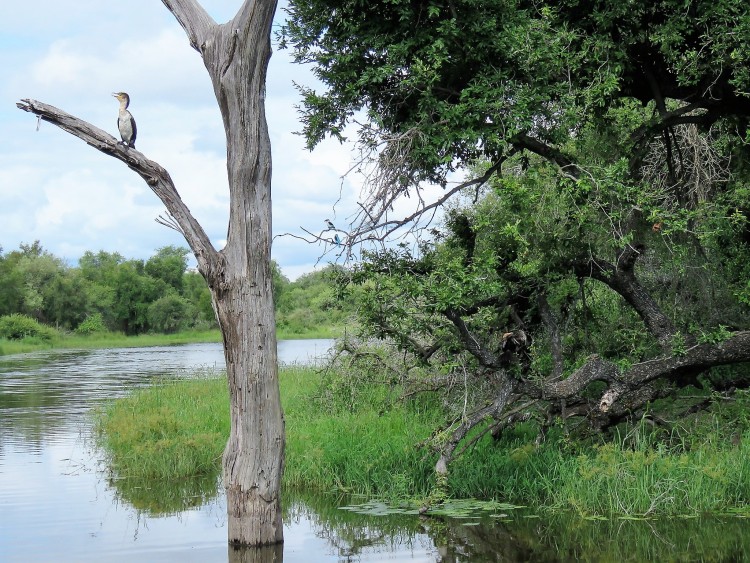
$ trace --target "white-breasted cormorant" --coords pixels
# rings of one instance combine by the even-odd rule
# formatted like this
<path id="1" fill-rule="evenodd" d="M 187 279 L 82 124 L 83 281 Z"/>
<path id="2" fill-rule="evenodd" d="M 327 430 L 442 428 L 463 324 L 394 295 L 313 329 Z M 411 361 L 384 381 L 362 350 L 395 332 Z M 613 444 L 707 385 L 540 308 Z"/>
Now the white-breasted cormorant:
<path id="1" fill-rule="evenodd" d="M 119 113 L 117 122 L 118 127 L 123 143 L 131 148 L 135 148 L 135 143 L 137 132 L 136 124 L 132 115 L 128 110 L 130 99 L 128 94 L 124 92 L 113 93 L 120 103 Z"/>

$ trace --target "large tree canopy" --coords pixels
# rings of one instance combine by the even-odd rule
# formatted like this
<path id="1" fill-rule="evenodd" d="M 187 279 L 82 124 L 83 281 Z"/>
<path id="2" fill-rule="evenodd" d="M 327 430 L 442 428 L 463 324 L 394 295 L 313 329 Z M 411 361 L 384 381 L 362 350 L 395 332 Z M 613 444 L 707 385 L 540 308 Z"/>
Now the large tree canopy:
<path id="1" fill-rule="evenodd" d="M 607 125 L 612 109 L 637 102 L 650 109 L 631 125 L 631 145 L 648 142 L 648 137 L 676 124 L 695 123 L 705 126 L 725 117 L 734 121 L 742 137 L 750 107 L 750 72 L 745 63 L 750 57 L 750 15 L 743 0 L 686 3 L 681 0 L 620 2 L 612 1 L 516 2 L 505 0 L 440 2 L 404 0 L 373 2 L 319 0 L 292 3 L 282 37 L 294 50 L 297 61 L 314 63 L 314 70 L 325 86 L 321 93 L 304 87 L 304 131 L 312 147 L 326 135 L 339 136 L 358 110 L 366 109 L 368 121 L 361 130 L 362 139 L 371 142 L 390 140 L 392 145 L 410 140 L 405 180 L 443 180 L 448 171 L 482 157 L 496 163 L 513 148 L 522 148 L 567 162 L 561 151 L 582 127 Z M 631 146 L 623 146 L 631 159 L 639 155 Z"/>
<path id="2" fill-rule="evenodd" d="M 739 0 L 707 2 L 534 1 L 476 0 L 360 2 L 293 1 L 282 36 L 300 62 L 311 62 L 324 87 L 318 92 L 303 87 L 303 128 L 311 147 L 327 135 L 342 136 L 348 123 L 359 122 L 358 139 L 378 168 L 348 242 L 366 241 L 379 227 L 386 235 L 415 217 L 393 220 L 391 209 L 396 197 L 418 193 L 425 180 L 448 186 L 449 174 L 462 168 L 470 179 L 447 192 L 438 203 L 449 208 L 443 229 L 417 251 L 406 248 L 370 253 L 353 280 L 375 288 L 362 312 L 368 334 L 388 338 L 410 354 L 414 364 L 433 366 L 428 377 L 405 376 L 409 390 L 444 388 L 449 394 L 463 380 L 461 408 L 441 438 L 437 471 L 444 472 L 458 445 L 473 427 L 492 419 L 495 432 L 519 418 L 536 417 L 544 427 L 556 418 L 582 417 L 597 429 L 644 412 L 645 405 L 697 384 L 721 389 L 750 383 L 746 370 L 710 371 L 715 366 L 750 362 L 750 251 L 747 124 L 750 113 L 750 6 Z"/>

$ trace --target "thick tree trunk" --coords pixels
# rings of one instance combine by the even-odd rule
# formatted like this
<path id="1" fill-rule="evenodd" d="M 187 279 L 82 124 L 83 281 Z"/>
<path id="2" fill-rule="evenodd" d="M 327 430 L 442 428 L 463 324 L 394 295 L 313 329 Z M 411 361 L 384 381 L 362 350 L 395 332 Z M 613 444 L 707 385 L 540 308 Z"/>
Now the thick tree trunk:
<path id="1" fill-rule="evenodd" d="M 216 305 L 223 336 L 230 396 L 230 435 L 223 458 L 224 477 L 227 499 L 229 542 L 247 545 L 264 545 L 284 541 L 281 517 L 280 486 L 284 455 L 284 421 L 280 402 L 273 309 L 268 303 L 271 298 L 270 275 L 238 270 L 234 272 L 227 272 L 227 288 Z M 257 278 L 266 278 L 265 283 L 249 283 Z"/>
<path id="2" fill-rule="evenodd" d="M 223 460 L 228 509 L 229 542 L 246 545 L 266 545 L 283 541 L 280 496 L 285 444 L 284 423 L 279 390 L 271 268 L 271 149 L 264 108 L 266 72 L 271 53 L 270 36 L 275 0 L 246 2 L 233 20 L 222 26 L 210 26 L 206 32 L 196 35 L 195 42 L 211 78 L 224 123 L 227 139 L 227 164 L 230 193 L 230 215 L 227 244 L 223 252 L 224 274 L 209 281 L 215 300 L 217 315 L 223 335 L 230 397 L 231 429 Z"/>

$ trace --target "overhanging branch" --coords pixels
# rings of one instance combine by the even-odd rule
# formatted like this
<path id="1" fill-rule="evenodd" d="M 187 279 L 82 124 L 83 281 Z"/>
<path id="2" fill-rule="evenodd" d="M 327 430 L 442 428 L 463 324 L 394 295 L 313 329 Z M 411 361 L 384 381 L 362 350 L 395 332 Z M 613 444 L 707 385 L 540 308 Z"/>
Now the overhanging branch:
<path id="1" fill-rule="evenodd" d="M 166 207 L 169 214 L 175 221 L 197 259 L 200 269 L 207 276 L 217 268 L 219 255 L 212 245 L 204 230 L 181 199 L 168 172 L 159 164 L 145 157 L 141 152 L 125 146 L 107 132 L 53 106 L 30 99 L 24 99 L 17 103 L 18 108 L 36 115 L 43 120 L 55 125 L 100 151 L 121 161 L 141 176 Z"/>
<path id="2" fill-rule="evenodd" d="M 376 240 L 381 241 L 385 240 L 398 229 L 411 223 L 431 211 L 435 211 L 456 194 L 469 187 L 481 187 L 495 175 L 510 155 L 502 158 L 495 163 L 481 176 L 458 184 L 433 203 L 423 206 L 412 214 L 401 219 L 374 223 L 372 217 L 363 206 L 363 212 L 368 218 L 363 217 L 359 228 L 349 234 L 350 239 L 353 243 L 368 240 Z M 382 233 L 376 236 L 370 233 L 383 229 Z"/>
<path id="3" fill-rule="evenodd" d="M 580 175 L 579 167 L 572 159 L 559 150 L 535 138 L 525 134 L 519 134 L 509 141 L 518 149 L 525 149 L 530 151 L 555 164 L 563 174 L 574 180 L 578 180 Z"/>

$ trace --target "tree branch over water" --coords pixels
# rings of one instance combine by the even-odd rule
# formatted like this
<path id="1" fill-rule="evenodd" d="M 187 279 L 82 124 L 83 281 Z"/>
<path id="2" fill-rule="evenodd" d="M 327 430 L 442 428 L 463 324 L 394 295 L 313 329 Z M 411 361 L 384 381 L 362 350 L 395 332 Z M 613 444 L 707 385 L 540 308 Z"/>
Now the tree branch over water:
<path id="1" fill-rule="evenodd" d="M 16 105 L 20 109 L 37 115 L 41 120 L 52 124 L 80 139 L 101 152 L 121 161 L 140 176 L 165 205 L 170 216 L 179 227 L 195 255 L 200 267 L 209 271 L 215 268 L 215 264 L 219 258 L 218 252 L 214 249 L 206 233 L 182 200 L 167 170 L 138 151 L 125 145 L 105 131 L 54 106 L 30 99 L 24 99 Z"/>

